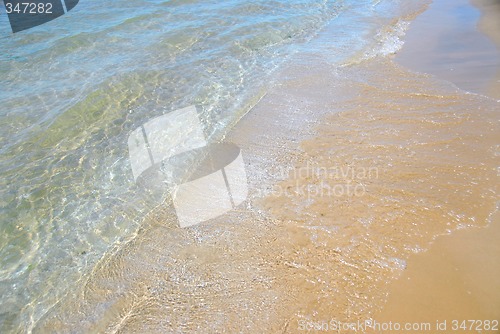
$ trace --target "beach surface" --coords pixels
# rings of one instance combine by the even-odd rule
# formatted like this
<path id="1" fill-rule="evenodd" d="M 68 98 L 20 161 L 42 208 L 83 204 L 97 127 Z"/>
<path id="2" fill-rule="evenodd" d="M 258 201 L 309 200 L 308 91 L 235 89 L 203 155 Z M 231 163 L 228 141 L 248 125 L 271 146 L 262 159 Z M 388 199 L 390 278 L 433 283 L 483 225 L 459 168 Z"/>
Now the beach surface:
<path id="1" fill-rule="evenodd" d="M 500 313 L 500 296 L 497 277 L 500 273 L 500 267 L 498 260 L 500 249 L 498 242 L 500 235 L 500 220 L 497 213 L 488 227 L 458 231 L 450 235 L 439 237 L 431 246 L 427 252 L 410 257 L 407 269 L 397 281 L 393 283 L 390 289 L 388 302 L 380 313 L 375 315 L 374 319 L 381 323 L 420 324 L 429 324 L 433 330 L 438 330 L 444 333 L 450 333 L 462 330 L 469 332 L 476 332 L 482 329 L 485 332 L 496 332 L 493 328 L 493 324 L 497 321 Z M 489 323 L 490 331 L 483 327 Z"/>
<path id="2" fill-rule="evenodd" d="M 497 278 L 500 273 L 500 248 L 498 242 L 500 238 L 500 217 L 497 210 L 488 219 L 488 225 L 482 228 L 466 229 L 436 238 L 428 251 L 410 257 L 407 268 L 398 280 L 390 286 L 388 304 L 373 318 L 381 323 L 396 322 L 403 324 L 430 324 L 432 329 L 445 333 L 451 333 L 461 329 L 467 332 L 472 332 L 483 329 L 485 323 L 492 323 L 500 317 L 500 297 Z M 498 98 L 500 93 L 498 65 L 500 45 L 499 32 L 500 3 L 496 1 L 472 1 L 481 12 L 479 20 L 473 20 L 466 25 L 461 18 L 465 15 L 477 16 L 467 2 L 458 2 L 435 1 L 425 13 L 412 23 L 405 46 L 396 60 L 412 69 L 433 74 L 439 78 L 452 81 L 459 87 Z M 439 42 L 447 39 L 463 43 L 469 40 L 464 35 L 473 37 L 475 42 L 463 44 L 454 51 L 446 47 L 438 48 Z M 445 21 L 452 24 L 445 27 L 439 20 L 444 17 Z M 442 63 L 446 59 L 454 58 L 453 62 Z M 496 51 L 487 43 L 494 43 Z M 486 42 L 481 34 L 489 37 Z M 498 183 L 498 175 L 492 181 Z M 498 134 L 496 138 L 497 144 L 500 139 Z"/>
<path id="3" fill-rule="evenodd" d="M 428 2 L 346 1 L 331 21 L 312 37 L 301 41 L 260 88 L 251 90 L 251 97 L 238 104 L 238 115 L 228 120 L 219 113 L 209 114 L 212 126 L 223 119 L 232 127 L 217 138 L 218 143 L 232 143 L 242 151 L 248 185 L 248 200 L 231 211 L 195 226 L 180 228 L 170 194 L 148 211 L 139 211 L 141 220 L 135 232 L 113 243 L 110 236 L 102 243 L 113 245 L 85 272 L 82 268 L 70 288 L 55 297 L 49 309 L 26 310 L 22 319 L 30 318 L 29 330 L 41 333 L 188 333 L 255 333 L 352 332 L 351 324 L 374 322 L 427 322 L 499 318 L 499 296 L 495 283 L 499 273 L 499 231 L 498 208 L 500 152 L 500 117 L 493 73 L 498 70 L 498 51 L 487 33 L 495 21 L 479 14 L 477 8 L 463 1 L 436 0 L 427 7 Z M 264 52 L 253 45 L 275 39 L 260 36 L 230 48 L 242 53 L 243 62 L 225 62 L 214 56 L 214 64 L 184 67 L 204 77 L 228 102 L 245 90 L 246 66 L 259 72 L 261 64 L 252 57 L 259 52 L 273 59 L 269 46 Z M 122 85 L 133 101 L 144 99 L 150 103 L 171 101 L 151 98 L 158 89 L 181 94 L 193 87 L 167 85 L 169 73 L 139 73 Z M 125 104 L 126 116 L 133 119 L 117 132 L 133 129 L 151 117 L 145 103 L 129 116 L 133 103 L 116 103 L 110 115 L 119 114 Z M 103 223 L 91 229 L 117 234 L 121 225 Z M 189 46 L 173 41 L 175 53 L 197 47 L 194 41 Z M 154 80 L 154 86 L 146 89 L 133 83 Z M 251 12 L 266 12 L 267 7 L 243 6 Z M 444 41 L 461 41 L 457 34 L 472 42 L 458 45 Z M 114 132 L 102 132 L 96 147 Z M 136 212 L 122 199 L 124 213 Z M 233 68 L 243 73 L 238 77 L 226 75 Z M 240 90 L 228 91 L 224 88 L 228 81 Z M 95 160 L 82 164 L 98 170 Z M 123 136 L 110 143 L 118 147 Z M 426 30 L 430 27 L 437 29 L 435 35 Z M 187 79 L 175 77 L 179 82 L 190 83 Z M 217 30 L 212 36 L 226 36 Z M 378 331 L 364 327 L 361 332 Z M 213 72 L 219 81 L 212 83 Z M 132 189 L 139 199 L 138 187 Z M 151 62 L 166 56 L 162 53 Z"/>
<path id="4" fill-rule="evenodd" d="M 500 13 L 500 4 L 496 1 L 473 1 L 474 6 L 467 0 L 459 0 L 457 1 L 434 1 L 425 12 L 412 22 L 411 27 L 405 37 L 405 47 L 397 54 L 396 61 L 409 69 L 434 75 L 445 80 L 452 82 L 464 90 L 477 93 L 485 94 L 500 100 L 500 88 L 499 37 L 498 17 Z"/>

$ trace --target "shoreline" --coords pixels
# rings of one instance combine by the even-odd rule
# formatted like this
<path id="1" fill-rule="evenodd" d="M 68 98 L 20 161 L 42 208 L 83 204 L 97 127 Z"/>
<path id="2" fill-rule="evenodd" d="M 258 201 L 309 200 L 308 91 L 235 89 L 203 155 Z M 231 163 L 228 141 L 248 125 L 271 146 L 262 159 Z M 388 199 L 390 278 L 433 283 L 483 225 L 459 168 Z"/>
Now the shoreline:
<path id="1" fill-rule="evenodd" d="M 408 259 L 408 269 L 395 281 L 391 284 L 386 305 L 373 317 L 380 323 L 396 322 L 401 323 L 431 323 L 433 330 L 437 321 L 447 321 L 448 327 L 440 332 L 453 333 L 451 326 L 453 320 L 461 321 L 470 319 L 485 320 L 497 320 L 500 315 L 500 296 L 498 292 L 496 279 L 500 274 L 500 265 L 498 259 L 500 252 L 498 241 L 500 237 L 500 214 L 497 207 L 487 226 L 456 231 L 444 236 L 438 236 L 427 251 L 413 255 Z M 498 50 L 500 50 L 500 29 L 496 29 L 495 25 L 499 26 L 500 3 L 487 0 L 471 0 L 472 4 L 482 12 L 477 31 L 488 36 Z M 500 70 L 490 63 L 488 67 L 490 71 L 495 69 L 497 73 L 487 86 L 484 93 L 495 98 L 500 98 Z M 418 62 L 409 66 L 429 71 L 438 76 L 442 75 L 439 70 L 424 68 Z M 405 56 L 403 63 L 408 66 L 412 60 Z M 425 34 L 427 33 L 418 30 L 423 27 L 417 26 L 415 34 Z M 409 50 L 414 50 L 414 45 L 409 45 Z M 437 10 L 434 17 L 441 15 Z M 475 50 L 478 55 L 482 50 Z"/>
<path id="2" fill-rule="evenodd" d="M 428 9 L 412 22 L 404 38 L 405 42 L 402 49 L 396 56 L 396 62 L 412 70 L 430 74 L 442 79 L 452 82 L 460 88 L 470 92 L 483 94 L 496 99 L 500 99 L 499 81 L 500 77 L 500 34 L 495 30 L 496 26 L 495 20 L 500 14 L 500 5 L 492 3 L 488 0 L 476 0 L 471 3 L 467 0 L 448 1 L 436 0 L 430 5 Z"/>
<path id="3" fill-rule="evenodd" d="M 481 16 L 478 25 L 478 29 L 492 40 L 498 49 L 500 49 L 500 21 L 498 21 L 498 16 L 500 13 L 500 3 L 495 0 L 470 0 L 471 4 L 478 8 L 481 13 Z"/>
<path id="4" fill-rule="evenodd" d="M 317 126 L 318 136 L 302 142 L 300 146 L 304 157 L 295 164 L 299 171 L 278 185 L 280 189 L 297 189 L 295 196 L 270 196 L 263 205 L 280 221 L 291 222 L 282 226 L 284 235 L 293 240 L 292 244 L 305 244 L 307 260 L 289 253 L 289 261 L 299 270 L 307 267 L 310 271 L 297 278 L 291 278 L 287 285 L 292 287 L 305 285 L 304 290 L 297 291 L 298 297 L 306 306 L 298 308 L 296 321 L 305 320 L 318 323 L 331 318 L 346 323 L 370 319 L 383 320 L 377 310 L 384 309 L 384 301 L 399 275 L 406 275 L 413 266 L 414 260 L 433 247 L 433 242 L 442 235 L 456 233 L 461 229 L 484 226 L 493 209 L 498 189 L 489 181 L 496 177 L 495 166 L 499 158 L 488 157 L 497 140 L 499 128 L 488 125 L 498 122 L 496 102 L 456 90 L 451 85 L 394 66 L 391 61 L 376 60 L 359 66 L 365 79 L 361 84 L 355 80 L 347 82 L 348 92 L 342 87 L 321 87 L 321 82 L 302 84 L 303 92 L 294 92 L 295 98 L 307 100 L 329 88 L 336 98 L 330 102 L 342 106 L 344 110 L 326 116 Z M 328 166 L 351 166 L 355 168 L 377 168 L 377 177 L 352 176 L 323 178 L 314 173 L 300 173 L 305 169 L 310 170 L 310 161 L 322 171 Z M 314 189 L 331 189 L 350 182 L 362 184 L 365 191 L 359 195 L 320 193 Z M 313 283 L 307 285 L 302 279 L 321 282 L 336 291 L 336 297 L 330 300 L 321 298 Z M 350 68 L 341 76 L 345 79 L 356 77 L 358 68 Z M 403 302 L 395 292 L 396 310 Z M 393 82 L 389 84 L 384 80 L 388 72 Z M 415 286 L 414 294 L 417 298 L 422 295 Z M 305 195 L 300 194 L 301 189 L 312 189 Z M 475 167 L 477 161 L 482 161 L 480 170 Z M 425 277 L 427 271 L 416 271 Z M 394 313 L 386 316 L 394 321 Z"/>
<path id="5" fill-rule="evenodd" d="M 383 274 L 363 266 L 370 276 L 385 278 L 387 285 L 370 283 L 355 275 L 351 283 L 356 293 L 372 300 L 373 314 L 368 305 L 359 306 L 348 297 L 353 291 L 345 290 L 338 299 L 349 305 L 348 309 L 332 303 L 321 304 L 311 301 L 309 306 L 298 313 L 304 315 L 296 321 L 308 321 L 313 324 L 324 324 L 333 313 L 339 322 L 374 319 L 379 322 L 412 321 L 429 321 L 461 319 L 493 319 L 499 316 L 500 295 L 490 292 L 496 288 L 495 279 L 500 271 L 498 263 L 499 248 L 495 243 L 500 237 L 500 222 L 498 211 L 494 216 L 495 196 L 488 198 L 489 205 L 481 208 L 473 197 L 458 196 L 448 205 L 451 212 L 463 210 L 455 226 L 451 228 L 452 217 L 444 218 L 439 215 L 442 204 L 435 204 L 438 209 L 422 211 L 416 216 L 424 222 L 406 221 L 417 226 L 422 225 L 422 231 L 409 226 L 389 227 L 387 233 L 394 234 L 392 247 L 402 247 L 393 257 L 385 258 L 391 269 Z M 405 132 L 419 134 L 428 130 L 417 122 L 449 122 L 439 119 L 443 108 L 454 114 L 457 123 L 451 122 L 446 129 L 429 135 L 428 142 L 434 143 L 443 156 L 434 157 L 433 151 L 422 152 L 433 160 L 430 167 L 420 169 L 433 169 L 446 162 L 448 152 L 442 150 L 437 135 L 446 138 L 456 131 L 460 134 L 456 146 L 456 156 L 464 158 L 472 170 L 476 161 L 482 164 L 485 158 L 467 147 L 483 136 L 465 123 L 455 127 L 450 124 L 459 124 L 465 120 L 483 123 L 482 129 L 491 122 L 498 125 L 497 107 L 495 101 L 487 107 L 489 113 L 474 115 L 466 110 L 483 109 L 482 95 L 487 95 L 496 98 L 491 89 L 491 78 L 487 79 L 475 72 L 477 63 L 469 61 L 477 56 L 496 61 L 497 53 L 492 53 L 490 43 L 479 43 L 488 50 L 483 54 L 481 49 L 476 49 L 461 61 L 466 70 L 453 78 L 452 82 L 465 82 L 473 78 L 477 79 L 476 83 L 484 88 L 476 98 L 468 98 L 462 89 L 456 92 L 450 91 L 454 85 L 442 80 L 447 78 L 440 75 L 429 80 L 422 74 L 415 74 L 415 79 L 401 72 L 406 80 L 399 80 L 391 65 L 381 61 L 380 69 L 369 66 L 362 71 L 369 76 L 380 71 L 395 74 L 390 77 L 406 87 L 410 81 L 416 84 L 405 93 L 423 97 L 421 102 L 415 99 L 417 109 L 428 103 L 435 111 L 427 115 L 394 113 L 394 118 L 405 120 L 415 117 L 416 123 L 405 128 Z M 320 162 L 319 166 L 333 166 L 325 150 L 329 146 L 333 155 L 349 157 L 350 163 L 360 159 L 370 162 L 373 153 L 364 150 L 353 132 L 368 142 L 381 140 L 378 132 L 370 133 L 372 125 L 366 123 L 365 119 L 384 119 L 386 122 L 378 121 L 379 125 L 398 128 L 398 122 L 387 118 L 383 113 L 346 111 L 340 111 L 339 117 L 332 115 L 326 117 L 317 128 L 323 139 L 313 138 L 300 144 L 305 156 Z M 269 198 L 266 205 L 281 221 L 300 221 L 300 226 L 307 225 L 307 216 L 322 227 L 325 221 L 322 217 L 340 222 L 371 224 L 378 217 L 362 218 L 366 213 L 362 205 L 357 207 L 355 201 L 336 199 L 335 206 L 355 206 L 332 210 L 328 200 L 314 198 L 314 203 L 305 205 L 300 199 L 295 201 L 285 198 Z M 465 170 L 459 173 L 452 166 L 463 167 L 461 159 L 450 163 L 451 169 L 439 175 L 435 181 L 431 182 L 415 201 L 425 201 L 434 200 L 432 195 L 425 192 L 436 187 L 435 183 L 448 182 L 459 185 L 459 190 L 446 186 L 445 194 L 456 192 L 477 192 L 477 196 L 490 187 L 488 179 L 498 177 L 493 170 L 499 158 L 487 159 L 489 168 L 474 176 Z M 390 109 L 393 96 L 385 91 L 392 89 L 406 91 L 395 84 L 384 85 L 384 90 L 373 97 L 377 102 L 371 103 L 364 99 L 365 103 L 359 103 L 365 108 L 379 108 L 378 102 Z M 366 226 L 347 227 L 340 224 L 337 233 L 346 235 L 337 239 L 331 246 L 344 243 L 347 236 L 374 239 L 373 235 L 378 229 L 365 236 Z M 303 178 L 294 173 L 295 178 L 285 181 L 279 188 L 293 188 L 297 185 L 323 187 L 325 183 L 314 180 L 315 175 L 307 175 Z M 483 153 L 490 156 L 499 140 L 498 129 L 488 133 L 488 140 L 482 141 L 485 145 L 491 145 L 492 149 Z M 344 262 L 339 262 L 337 267 L 331 267 L 331 279 L 341 280 L 343 275 L 352 275 L 342 269 Z M 416 246 L 401 245 L 399 240 L 408 237 L 393 229 L 401 228 L 416 235 L 405 241 Z M 382 178 L 387 177 L 388 181 L 383 183 L 382 188 L 402 180 L 385 175 L 383 166 L 379 166 Z M 356 265 L 365 261 L 362 256 L 351 254 L 343 260 Z M 387 141 L 400 140 L 401 135 L 384 135 L 383 144 L 375 145 L 373 149 L 387 145 Z M 421 173 L 399 163 L 397 173 Z M 303 89 L 310 92 L 325 90 L 318 85 L 312 85 L 308 82 Z M 483 67 L 482 71 L 490 72 L 499 65 L 492 61 Z M 336 87 L 333 90 L 337 99 L 344 94 L 355 94 Z M 294 92 L 306 101 L 312 93 Z M 342 148 L 345 141 L 350 142 L 345 153 L 338 149 L 339 141 Z M 349 104 L 349 98 L 342 97 L 334 103 Z M 485 178 L 485 182 L 478 186 L 474 178 Z M 299 171 L 310 166 L 298 161 Z M 302 294 L 299 299 L 307 303 L 310 296 Z M 387 95 L 386 102 L 378 98 L 378 94 Z M 307 315 L 307 309 L 315 309 L 315 315 Z M 493 185 L 489 192 L 498 193 L 498 188 Z M 421 86 L 434 82 L 430 90 Z M 376 184 L 378 180 L 356 180 Z M 384 296 L 390 295 L 388 303 L 384 304 Z M 315 273 L 322 281 L 329 278 Z M 416 166 L 426 163 L 415 159 Z M 372 82 L 367 78 L 366 86 L 372 86 Z M 463 209 L 464 203 L 474 209 Z M 432 13 L 434 20 L 439 17 L 438 13 Z M 404 212 L 399 220 L 407 220 Z M 489 224 L 485 223 L 491 215 L 492 219 Z M 417 210 L 407 203 L 411 211 Z M 399 63 L 399 53 L 394 62 Z M 447 101 L 454 102 L 447 108 Z M 353 122 L 345 121 L 353 116 Z M 368 247 L 362 243 L 356 247 Z M 287 284 L 293 287 L 299 282 Z M 357 154 L 347 153 L 353 149 Z M 372 211 L 378 207 L 371 204 Z M 400 277 L 394 281 L 393 274 Z M 399 158 L 406 157 L 404 151 Z M 462 176 L 452 176 L 455 172 Z M 388 215 L 383 210 L 380 215 Z M 318 100 L 316 92 L 313 99 Z M 446 150 L 451 150 L 448 143 Z M 481 311 L 474 310 L 479 306 Z M 403 182 L 411 182 L 411 178 Z M 350 83 L 345 85 L 352 88 Z"/>
<path id="6" fill-rule="evenodd" d="M 242 149 L 249 172 L 249 185 L 253 192 L 248 204 L 226 215 L 189 229 L 177 229 L 174 212 L 161 208 L 151 214 L 136 238 L 102 261 L 82 287 L 37 325 L 36 330 L 68 331 L 71 327 L 104 332 L 153 332 L 158 330 L 250 332 L 300 332 L 300 322 L 335 318 L 341 321 L 363 320 L 373 316 L 382 305 L 392 283 L 412 263 L 406 261 L 412 254 L 428 248 L 434 237 L 485 220 L 492 201 L 491 194 L 486 192 L 493 162 L 487 159 L 483 169 L 475 170 L 473 164 L 488 154 L 495 126 L 489 123 L 496 120 L 491 101 L 465 94 L 448 84 L 421 74 L 411 73 L 385 57 L 376 57 L 353 66 L 339 67 L 315 55 L 291 65 L 283 71 L 277 83 L 238 124 L 226 138 Z M 348 185 L 352 183 L 363 184 L 364 192 L 354 196 L 346 193 L 321 197 L 301 194 L 259 198 L 259 191 L 272 186 L 282 189 L 322 186 Z M 375 168 L 378 172 L 367 175 L 337 175 L 326 180 L 318 180 L 317 175 L 294 173 L 274 177 L 280 169 L 309 168 L 311 162 L 320 167 L 331 166 L 341 168 Z M 457 154 L 469 159 L 457 168 Z M 477 116 L 478 106 L 483 109 L 484 119 Z M 463 200 L 470 200 L 470 208 L 462 208 Z M 458 193 L 448 184 L 457 184 Z"/>
<path id="7" fill-rule="evenodd" d="M 500 293 L 497 280 L 500 274 L 500 267 L 498 263 L 500 230 L 500 214 L 497 212 L 488 226 L 457 231 L 445 236 L 438 237 L 426 252 L 414 255 L 408 261 L 408 269 L 390 287 L 389 298 L 382 311 L 373 317 L 378 323 L 430 323 L 434 330 L 437 322 L 442 323 L 446 321 L 448 327 L 444 327 L 439 332 L 448 333 L 456 332 L 451 327 L 454 321 L 461 323 L 468 320 L 489 321 L 499 320 L 500 311 Z"/>
<path id="8" fill-rule="evenodd" d="M 493 0 L 470 0 L 472 4 L 478 8 L 481 13 L 481 17 L 478 26 L 479 30 L 490 38 L 496 46 L 498 51 L 500 52 L 500 20 L 498 19 L 500 16 L 500 2 Z M 498 97 L 500 90 L 500 66 L 497 70 L 494 80 L 489 89 L 489 93 L 493 96 Z"/>

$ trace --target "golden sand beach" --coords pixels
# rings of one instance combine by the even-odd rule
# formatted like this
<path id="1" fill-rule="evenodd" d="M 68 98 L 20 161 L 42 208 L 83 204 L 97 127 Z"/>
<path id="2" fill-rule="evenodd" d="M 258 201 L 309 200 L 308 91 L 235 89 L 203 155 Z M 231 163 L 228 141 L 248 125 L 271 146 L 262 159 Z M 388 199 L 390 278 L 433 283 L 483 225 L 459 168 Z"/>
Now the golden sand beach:
<path id="1" fill-rule="evenodd" d="M 500 298 L 497 279 L 500 272 L 499 258 L 500 218 L 497 212 L 488 217 L 488 227 L 466 229 L 437 238 L 427 252 L 410 256 L 408 268 L 390 289 L 388 302 L 376 316 L 381 322 L 420 323 L 432 323 L 433 330 L 440 324 L 440 332 L 451 333 L 461 330 L 467 332 L 477 332 L 485 321 L 490 323 L 500 316 Z M 447 50 L 424 50 L 428 58 L 420 62 L 412 62 L 416 56 L 407 51 L 403 56 L 402 63 L 407 63 L 422 71 L 427 71 L 453 81 L 459 86 L 475 86 L 476 91 L 495 98 L 500 96 L 500 74 L 498 66 L 498 52 L 500 44 L 499 22 L 500 10 L 500 1 L 471 1 L 481 12 L 481 17 L 477 25 L 478 31 L 469 32 L 469 35 L 483 33 L 496 45 L 496 52 L 490 47 L 473 47 L 469 44 L 459 51 L 467 53 L 462 60 L 462 74 L 456 76 L 450 75 L 439 61 Z M 434 41 L 444 37 L 430 32 L 425 19 L 415 26 L 414 34 L 427 37 Z M 428 10 L 427 20 L 443 15 L 442 8 Z M 448 33 L 447 37 L 459 41 L 462 36 L 456 29 L 453 36 Z M 492 179 L 498 190 L 498 175 Z M 447 3 L 448 10 L 458 3 Z M 493 140 L 498 143 L 500 137 L 497 133 Z M 490 74 L 486 76 L 477 75 L 477 72 Z M 417 47 L 415 42 L 406 49 Z M 466 57 L 469 61 L 463 64 Z M 427 66 L 421 63 L 427 61 Z"/>
<path id="2" fill-rule="evenodd" d="M 105 257 L 85 280 L 36 325 L 37 332 L 69 332 L 78 327 L 80 332 L 139 333 L 179 332 L 256 333 L 355 332 L 342 324 L 385 322 L 429 322 L 433 326 L 447 319 L 450 333 L 452 320 L 500 320 L 498 277 L 500 273 L 499 224 L 497 210 L 499 189 L 500 129 L 498 74 L 498 30 L 493 27 L 498 21 L 498 1 L 473 1 L 483 11 L 479 31 L 473 25 L 467 36 L 478 41 L 471 50 L 465 45 L 443 45 L 441 38 L 460 42 L 462 35 L 456 22 L 441 32 L 424 29 L 441 26 L 440 16 L 454 23 L 453 1 L 437 0 L 417 18 L 414 10 L 406 18 L 411 22 L 406 43 L 399 55 L 365 56 L 341 68 L 314 54 L 301 54 L 276 76 L 272 86 L 224 139 L 241 147 L 247 167 L 250 195 L 246 205 L 195 229 L 177 229 L 173 211 L 164 205 L 149 215 L 136 237 Z M 454 58 L 454 72 L 442 66 L 441 59 L 452 54 L 464 56 Z M 468 13 L 477 10 L 466 2 L 461 9 Z M 401 22 L 392 22 L 385 29 L 392 30 Z M 389 332 L 365 327 L 363 331 Z"/>

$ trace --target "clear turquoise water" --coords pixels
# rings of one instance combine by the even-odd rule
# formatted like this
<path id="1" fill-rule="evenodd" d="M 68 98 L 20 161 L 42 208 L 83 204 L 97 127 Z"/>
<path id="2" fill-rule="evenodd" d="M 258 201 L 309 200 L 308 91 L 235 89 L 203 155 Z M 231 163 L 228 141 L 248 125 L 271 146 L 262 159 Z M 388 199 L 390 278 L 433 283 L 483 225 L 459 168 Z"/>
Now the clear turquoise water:
<path id="1" fill-rule="evenodd" d="M 41 26 L 16 34 L 11 33 L 4 11 L 0 17 L 0 240 L 0 332 L 27 331 L 83 275 L 111 248 L 136 231 L 146 213 L 158 204 L 159 199 L 144 193 L 138 194 L 128 162 L 127 135 L 146 121 L 170 111 L 190 105 L 198 105 L 210 138 L 217 139 L 258 100 L 275 71 L 299 50 L 313 53 L 320 49 L 327 52 L 340 63 L 357 55 L 370 56 L 367 46 L 388 41 L 374 39 L 374 25 L 394 15 L 392 1 L 291 0 L 263 1 L 167 1 L 155 0 L 129 1 L 121 0 L 99 1 L 81 0 L 79 5 L 66 15 Z M 304 43 L 312 38 L 332 20 L 337 20 L 330 34 L 304 48 Z M 378 46 L 383 54 L 385 47 L 392 48 L 397 41 Z"/>

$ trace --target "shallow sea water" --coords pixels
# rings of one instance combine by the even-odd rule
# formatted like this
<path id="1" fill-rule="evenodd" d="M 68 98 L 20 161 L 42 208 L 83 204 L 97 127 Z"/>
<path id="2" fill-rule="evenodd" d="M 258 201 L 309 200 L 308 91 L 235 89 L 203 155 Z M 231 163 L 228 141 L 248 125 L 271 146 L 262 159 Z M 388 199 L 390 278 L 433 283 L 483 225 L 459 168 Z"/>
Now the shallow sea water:
<path id="1" fill-rule="evenodd" d="M 2 312 L 0 316 L 0 331 L 27 330 L 82 277 L 92 269 L 100 258 L 123 240 L 132 237 L 144 220 L 144 215 L 161 202 L 157 195 L 137 191 L 128 157 L 127 138 L 133 129 L 158 116 L 192 104 L 198 107 L 207 138 L 218 139 L 262 94 L 262 86 L 275 68 L 294 52 L 294 43 L 310 39 L 320 27 L 339 12 L 341 4 L 330 1 L 262 1 L 249 4 L 243 1 L 113 1 L 104 2 L 83 1 L 71 12 L 47 24 L 16 34 L 11 34 L 6 15 L 0 15 L 0 102 L 0 118 L 1 229 L 0 246 Z"/>
<path id="2" fill-rule="evenodd" d="M 81 4 L 78 33 L 71 32 L 69 16 L 53 23 L 68 36 L 62 38 L 47 26 L 28 34 L 32 39 L 3 34 L 0 43 L 9 46 L 0 66 L 7 88 L 2 91 L 2 205 L 2 331 L 67 332 L 296 332 L 300 320 L 365 320 L 382 305 L 388 282 L 402 273 L 408 254 L 425 249 L 435 236 L 472 225 L 485 225 L 497 201 L 498 131 L 497 101 L 471 94 L 429 76 L 411 73 L 393 64 L 390 56 L 402 46 L 401 39 L 410 22 L 425 6 L 411 1 L 362 1 L 232 2 L 145 1 L 133 4 L 114 1 L 115 12 L 98 5 Z M 134 185 L 126 144 L 129 133 L 150 119 L 188 105 L 197 105 L 207 138 L 233 142 L 242 150 L 248 179 L 249 199 L 230 213 L 191 228 L 180 229 L 169 196 L 145 191 Z M 37 95 L 27 100 L 22 93 L 31 90 L 34 83 L 43 83 Z M 59 65 L 67 72 L 53 71 Z M 35 60 L 47 66 L 35 67 Z"/>

